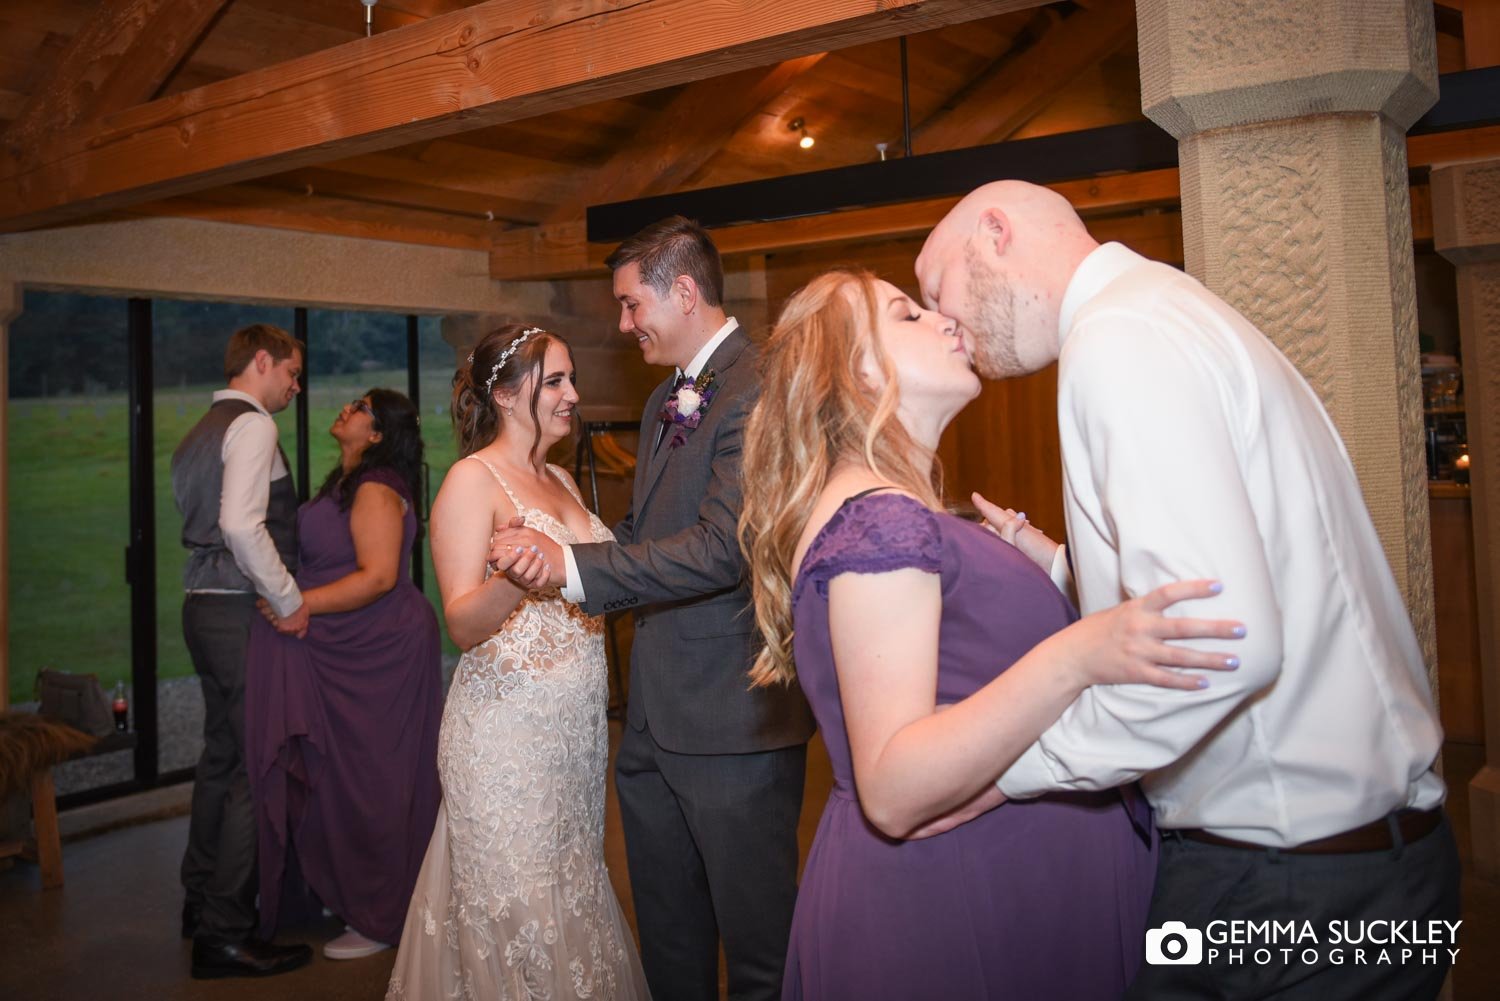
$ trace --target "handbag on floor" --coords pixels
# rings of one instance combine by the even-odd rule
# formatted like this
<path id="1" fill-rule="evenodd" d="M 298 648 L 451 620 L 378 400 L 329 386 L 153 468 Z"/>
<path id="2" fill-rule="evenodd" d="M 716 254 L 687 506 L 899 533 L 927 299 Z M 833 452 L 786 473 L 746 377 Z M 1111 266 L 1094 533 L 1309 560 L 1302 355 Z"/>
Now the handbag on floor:
<path id="1" fill-rule="evenodd" d="M 95 674 L 77 674 L 45 668 L 37 673 L 36 690 L 40 703 L 38 714 L 65 723 L 93 736 L 104 737 L 114 732 L 115 728 L 110 704 Z"/>

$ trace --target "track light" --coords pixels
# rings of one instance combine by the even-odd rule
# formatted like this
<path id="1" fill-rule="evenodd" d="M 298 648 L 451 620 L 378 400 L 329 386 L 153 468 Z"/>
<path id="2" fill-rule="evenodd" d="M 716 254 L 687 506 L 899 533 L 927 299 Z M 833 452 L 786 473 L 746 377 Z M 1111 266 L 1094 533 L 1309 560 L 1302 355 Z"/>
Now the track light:
<path id="1" fill-rule="evenodd" d="M 789 130 L 800 133 L 800 138 L 798 144 L 804 150 L 812 148 L 815 144 L 815 139 L 807 131 L 803 117 L 797 117 L 790 122 L 788 126 Z"/>

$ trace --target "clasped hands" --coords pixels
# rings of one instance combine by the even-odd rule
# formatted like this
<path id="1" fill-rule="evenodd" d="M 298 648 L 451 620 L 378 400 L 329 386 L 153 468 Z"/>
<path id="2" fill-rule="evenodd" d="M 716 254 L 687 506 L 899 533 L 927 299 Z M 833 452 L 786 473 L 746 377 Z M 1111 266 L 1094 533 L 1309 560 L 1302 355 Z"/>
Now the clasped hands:
<path id="1" fill-rule="evenodd" d="M 257 608 L 272 626 L 281 634 L 304 638 L 308 630 L 310 614 L 305 601 L 287 617 L 278 616 L 267 600 L 260 597 L 257 601 Z"/>
<path id="2" fill-rule="evenodd" d="M 561 546 L 547 535 L 526 526 L 522 517 L 516 516 L 492 536 L 487 565 L 496 573 L 502 573 L 515 585 L 526 590 L 540 590 L 567 585 L 566 566 Z M 971 498 L 985 519 L 986 526 L 1045 570 L 1049 571 L 1059 545 L 1029 523 L 1024 514 L 993 504 L 975 492 Z"/>
<path id="3" fill-rule="evenodd" d="M 502 573 L 516 586 L 526 590 L 539 590 L 566 585 L 566 565 L 561 546 L 547 535 L 525 526 L 523 518 L 516 516 L 503 528 L 497 531 L 492 537 L 488 560 L 489 567 L 497 573 Z"/>

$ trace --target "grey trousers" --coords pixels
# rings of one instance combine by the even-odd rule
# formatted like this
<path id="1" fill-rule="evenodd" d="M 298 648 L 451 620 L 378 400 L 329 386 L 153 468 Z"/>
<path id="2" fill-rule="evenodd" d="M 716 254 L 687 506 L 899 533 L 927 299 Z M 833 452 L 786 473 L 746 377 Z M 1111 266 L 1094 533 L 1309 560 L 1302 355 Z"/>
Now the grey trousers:
<path id="1" fill-rule="evenodd" d="M 200 679 L 204 701 L 204 748 L 196 768 L 188 840 L 180 872 L 188 901 L 201 904 L 202 914 L 196 938 L 210 943 L 237 942 L 249 937 L 256 924 L 257 862 L 256 819 L 251 798 L 244 752 L 244 695 L 246 656 L 250 626 L 257 613 L 254 594 L 193 594 L 186 597 L 183 610 L 184 635 L 194 668 Z"/>
<path id="2" fill-rule="evenodd" d="M 719 995 L 718 958 L 721 935 L 728 973 L 728 997 L 734 1001 L 776 1001 L 779 997 L 795 899 L 798 856 L 797 832 L 805 775 L 806 745 L 746 754 L 700 755 L 678 754 L 659 747 L 648 729 L 638 730 L 626 724 L 616 762 L 616 780 L 644 969 L 654 1001 L 715 1001 Z"/>
<path id="3" fill-rule="evenodd" d="M 1177 1001 L 1181 999 L 1277 999 L 1287 1001 L 1428 1001 L 1438 995 L 1450 964 L 1451 941 L 1441 945 L 1382 945 L 1373 940 L 1391 937 L 1384 923 L 1368 941 L 1354 941 L 1364 922 L 1459 921 L 1459 860 L 1447 819 L 1423 838 L 1394 850 L 1356 854 L 1302 855 L 1216 846 L 1180 839 L 1165 832 L 1148 928 L 1159 929 L 1167 921 L 1181 922 L 1195 932 L 1209 931 L 1210 922 L 1294 922 L 1297 933 L 1309 927 L 1316 939 L 1298 942 L 1283 933 L 1280 941 L 1267 945 L 1268 934 L 1251 930 L 1249 942 L 1212 944 L 1213 933 L 1202 938 L 1202 962 L 1177 965 L 1143 965 L 1127 996 L 1130 1001 Z M 1268 962 L 1259 962 L 1255 951 L 1266 944 Z M 1234 925 L 1217 925 L 1220 938 Z M 1148 931 L 1147 958 L 1153 944 Z"/>

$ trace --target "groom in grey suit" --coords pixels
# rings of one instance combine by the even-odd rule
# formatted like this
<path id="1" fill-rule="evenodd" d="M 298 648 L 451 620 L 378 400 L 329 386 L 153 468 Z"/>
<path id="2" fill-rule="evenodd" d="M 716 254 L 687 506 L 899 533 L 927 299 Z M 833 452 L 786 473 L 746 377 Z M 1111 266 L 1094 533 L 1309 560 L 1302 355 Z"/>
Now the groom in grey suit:
<path id="1" fill-rule="evenodd" d="M 750 688 L 748 675 L 758 638 L 736 529 L 741 506 L 740 468 L 743 425 L 757 393 L 756 349 L 723 307 L 723 271 L 715 245 L 697 224 L 676 216 L 644 229 L 607 258 L 621 310 L 620 330 L 637 341 L 647 362 L 676 369 L 649 397 L 642 420 L 631 510 L 614 531 L 618 542 L 559 547 L 539 533 L 514 528 L 497 534 L 493 556 L 519 545 L 535 545 L 553 568 L 548 582 L 591 614 L 632 608 L 635 626 L 626 727 L 616 761 L 616 778 L 645 972 L 655 1001 L 700 1001 L 717 998 L 720 937 L 727 961 L 730 998 L 778 999 L 794 901 L 798 853 L 796 837 L 812 718 L 799 687 Z"/>

